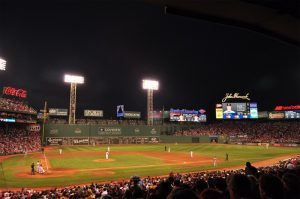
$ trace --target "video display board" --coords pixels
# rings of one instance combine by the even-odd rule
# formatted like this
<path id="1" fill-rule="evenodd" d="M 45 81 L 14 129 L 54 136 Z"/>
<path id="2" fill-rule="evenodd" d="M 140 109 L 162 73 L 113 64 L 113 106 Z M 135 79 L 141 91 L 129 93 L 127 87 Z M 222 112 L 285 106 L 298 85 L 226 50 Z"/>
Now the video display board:
<path id="1" fill-rule="evenodd" d="M 258 118 L 258 114 L 257 103 L 253 102 L 240 102 L 238 103 L 227 103 L 217 104 L 216 107 L 216 118 L 219 119 L 254 119 Z"/>
<path id="2" fill-rule="evenodd" d="M 183 122 L 206 122 L 207 118 L 204 110 L 202 109 L 198 111 L 199 110 L 195 110 L 177 109 L 170 109 L 170 121 Z"/>

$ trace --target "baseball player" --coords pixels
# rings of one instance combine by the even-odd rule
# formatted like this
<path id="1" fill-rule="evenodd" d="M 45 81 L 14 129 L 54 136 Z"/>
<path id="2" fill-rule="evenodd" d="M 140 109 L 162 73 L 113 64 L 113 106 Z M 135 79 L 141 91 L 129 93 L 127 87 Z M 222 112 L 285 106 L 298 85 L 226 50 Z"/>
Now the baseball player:
<path id="1" fill-rule="evenodd" d="M 190 157 L 193 158 L 193 151 L 190 151 Z"/>
<path id="2" fill-rule="evenodd" d="M 109 152 L 107 150 L 105 154 L 106 160 L 110 159 L 109 158 Z"/>
<path id="3" fill-rule="evenodd" d="M 216 155 L 213 159 L 213 165 L 215 168 L 217 164 L 217 160 Z"/>
<path id="4" fill-rule="evenodd" d="M 107 151 L 110 152 L 110 146 L 108 146 Z"/>

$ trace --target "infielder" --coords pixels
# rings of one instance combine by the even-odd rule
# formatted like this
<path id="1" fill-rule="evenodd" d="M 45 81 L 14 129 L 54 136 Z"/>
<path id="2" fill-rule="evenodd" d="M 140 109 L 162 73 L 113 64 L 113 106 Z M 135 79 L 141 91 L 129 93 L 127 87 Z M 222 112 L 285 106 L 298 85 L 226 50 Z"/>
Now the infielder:
<path id="1" fill-rule="evenodd" d="M 171 147 L 168 147 L 168 151 L 169 153 L 171 149 L 169 148 Z"/>
<path id="2" fill-rule="evenodd" d="M 110 152 L 110 146 L 108 146 L 107 151 Z"/>
<path id="3" fill-rule="evenodd" d="M 213 166 L 216 167 L 217 162 L 217 158 L 215 156 L 213 159 Z"/>
<path id="4" fill-rule="evenodd" d="M 266 144 L 266 149 L 269 149 L 269 143 Z"/>
<path id="5" fill-rule="evenodd" d="M 105 156 L 106 160 L 110 159 L 109 158 L 109 152 L 107 150 Z"/>
<path id="6" fill-rule="evenodd" d="M 190 155 L 192 159 L 193 157 L 193 151 L 190 151 Z"/>
<path id="7" fill-rule="evenodd" d="M 60 156 L 62 153 L 62 149 L 60 147 L 59 152 Z"/>

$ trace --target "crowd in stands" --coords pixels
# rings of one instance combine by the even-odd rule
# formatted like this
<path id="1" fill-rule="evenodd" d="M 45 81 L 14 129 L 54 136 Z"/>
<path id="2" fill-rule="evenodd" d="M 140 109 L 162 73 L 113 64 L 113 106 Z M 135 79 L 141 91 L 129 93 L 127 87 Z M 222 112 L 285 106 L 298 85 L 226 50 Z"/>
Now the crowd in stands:
<path id="1" fill-rule="evenodd" d="M 300 122 L 281 121 L 273 122 L 266 122 L 234 121 L 231 122 L 227 121 L 226 122 L 222 122 L 204 125 L 198 127 L 194 129 L 185 130 L 181 130 L 174 133 L 171 135 L 180 136 L 193 136 L 210 135 L 208 136 L 222 135 L 229 136 L 231 141 L 240 142 L 246 142 L 259 143 L 263 142 L 282 143 L 300 143 Z"/>
<path id="2" fill-rule="evenodd" d="M 129 180 L 124 180 L 120 182 L 114 182 L 103 184 L 94 183 L 84 186 L 75 186 L 62 188 L 58 188 L 41 191 L 36 191 L 29 189 L 23 189 L 20 191 L 6 191 L 0 192 L 0 198 L 8 199 L 19 198 L 25 199 L 30 198 L 47 198 L 52 199 L 56 198 L 71 199 L 83 198 L 88 199 L 98 198 L 103 199 L 166 199 L 257 199 L 300 199 L 300 167 L 299 156 L 290 159 L 281 161 L 276 164 L 265 167 L 260 167 L 256 168 L 247 161 L 245 169 L 221 171 L 207 171 L 183 174 L 170 172 L 169 176 L 161 177 L 148 177 L 140 179 L 139 177 L 134 176 Z"/>
<path id="3" fill-rule="evenodd" d="M 14 154 L 21 153 L 26 153 L 30 152 L 39 151 L 41 148 L 40 132 L 28 131 L 22 128 L 10 128 L 6 131 L 5 132 L 4 128 L 0 128 L 0 155 Z"/>
<path id="4" fill-rule="evenodd" d="M 36 116 L 28 114 L 25 114 L 13 112 L 0 112 L 0 117 L 3 118 L 12 118 L 21 120 L 25 120 L 29 121 L 36 120 Z"/>
<path id="5" fill-rule="evenodd" d="M 12 111 L 19 112 L 23 112 L 35 114 L 37 113 L 37 111 L 28 105 L 23 101 L 12 99 L 4 98 L 0 98 L 0 110 Z"/>

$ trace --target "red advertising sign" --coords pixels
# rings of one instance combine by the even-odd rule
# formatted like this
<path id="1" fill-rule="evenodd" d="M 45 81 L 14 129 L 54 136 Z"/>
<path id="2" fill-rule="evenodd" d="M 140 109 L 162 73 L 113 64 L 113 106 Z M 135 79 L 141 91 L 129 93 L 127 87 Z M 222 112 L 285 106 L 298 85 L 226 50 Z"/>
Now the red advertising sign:
<path id="1" fill-rule="evenodd" d="M 8 95 L 9 95 L 22 98 L 26 98 L 27 96 L 27 91 L 23 89 L 18 89 L 11 87 L 4 87 L 3 90 L 3 94 Z"/>
<path id="2" fill-rule="evenodd" d="M 300 105 L 296 105 L 294 106 L 276 106 L 275 109 L 276 111 L 291 110 L 300 110 Z"/>

